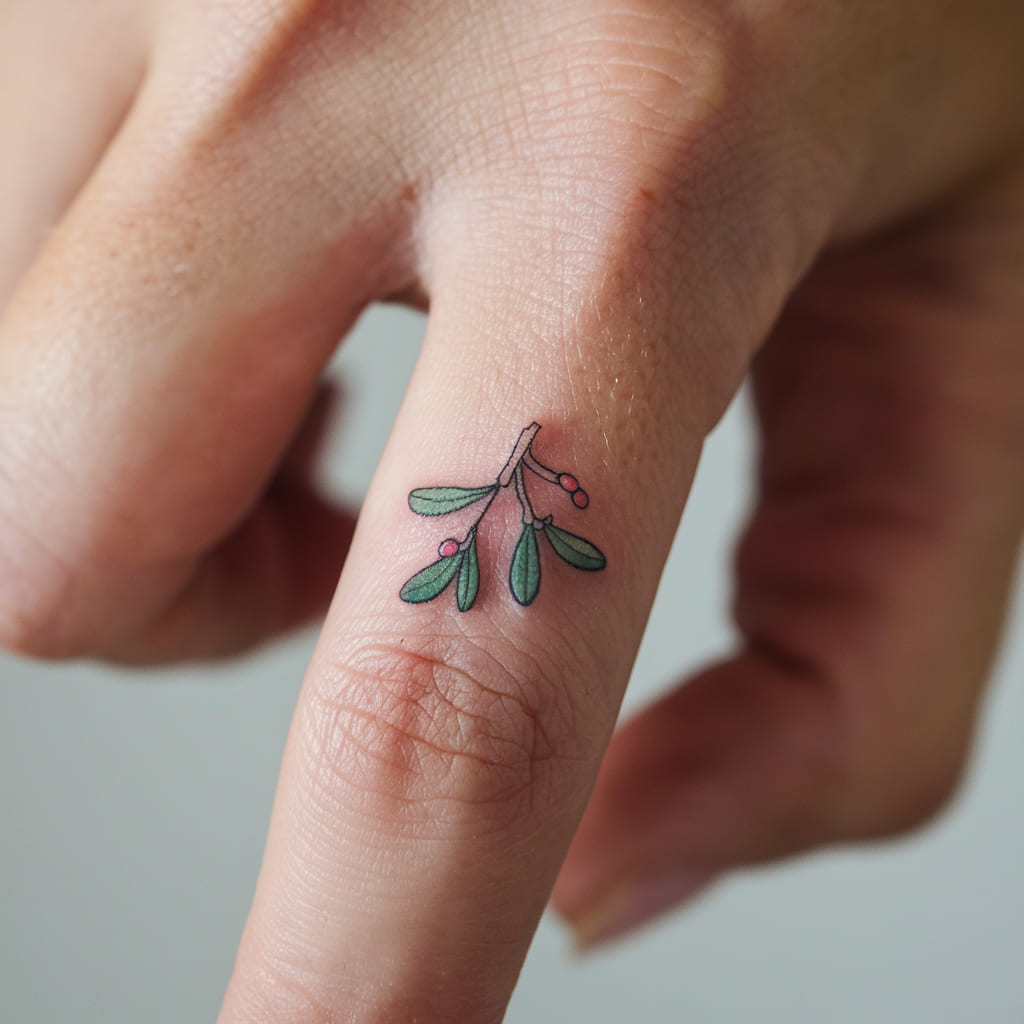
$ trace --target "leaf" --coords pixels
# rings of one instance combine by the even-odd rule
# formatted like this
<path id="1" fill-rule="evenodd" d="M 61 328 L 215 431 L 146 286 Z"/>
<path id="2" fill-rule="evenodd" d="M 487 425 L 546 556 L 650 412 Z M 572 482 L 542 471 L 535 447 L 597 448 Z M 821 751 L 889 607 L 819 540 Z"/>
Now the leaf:
<path id="1" fill-rule="evenodd" d="M 402 600 L 411 603 L 422 603 L 434 599 L 448 586 L 463 561 L 463 552 L 454 555 L 443 557 L 422 570 L 409 579 L 399 592 Z"/>
<path id="2" fill-rule="evenodd" d="M 410 507 L 415 513 L 426 516 L 440 516 L 459 510 L 491 494 L 496 488 L 495 483 L 482 487 L 471 488 L 449 487 L 440 487 L 415 489 L 410 493 L 408 501 Z"/>
<path id="3" fill-rule="evenodd" d="M 547 523 L 544 528 L 545 533 L 555 552 L 565 561 L 579 569 L 589 571 L 597 571 L 605 568 L 606 559 L 598 548 L 583 538 Z"/>
<path id="4" fill-rule="evenodd" d="M 464 554 L 459 572 L 457 584 L 457 602 L 460 612 L 466 612 L 471 608 L 477 596 L 479 585 L 479 564 L 477 554 L 476 534 L 474 533 L 469 545 Z"/>
<path id="5" fill-rule="evenodd" d="M 540 563 L 536 532 L 532 524 L 525 524 L 514 552 L 510 570 L 510 588 L 516 601 L 523 606 L 529 606 L 538 594 L 540 579 Z"/>

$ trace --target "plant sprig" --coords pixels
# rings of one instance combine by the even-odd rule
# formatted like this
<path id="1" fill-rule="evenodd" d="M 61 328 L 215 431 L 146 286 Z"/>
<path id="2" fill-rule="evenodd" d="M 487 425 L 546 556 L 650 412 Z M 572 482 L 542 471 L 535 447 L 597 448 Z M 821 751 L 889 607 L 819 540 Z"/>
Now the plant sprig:
<path id="1" fill-rule="evenodd" d="M 541 568 L 538 534 L 543 533 L 553 550 L 563 561 L 582 571 L 598 571 L 605 568 L 606 559 L 599 549 L 588 540 L 554 525 L 551 514 L 542 519 L 537 516 L 527 490 L 526 471 L 566 492 L 577 509 L 583 510 L 589 506 L 589 496 L 572 474 L 555 472 L 537 460 L 531 448 L 541 425 L 534 422 L 522 431 L 504 467 L 494 482 L 479 487 L 457 487 L 451 486 L 416 488 L 408 498 L 411 511 L 426 517 L 444 516 L 482 501 L 481 507 L 463 539 L 447 538 L 438 547 L 438 559 L 417 573 L 405 583 L 400 592 L 401 599 L 409 603 L 422 603 L 435 599 L 456 579 L 456 603 L 462 613 L 473 607 L 479 590 L 480 574 L 477 546 L 477 529 L 502 489 L 513 489 L 521 508 L 523 525 L 509 568 L 509 586 L 516 603 L 529 606 L 540 592 Z"/>

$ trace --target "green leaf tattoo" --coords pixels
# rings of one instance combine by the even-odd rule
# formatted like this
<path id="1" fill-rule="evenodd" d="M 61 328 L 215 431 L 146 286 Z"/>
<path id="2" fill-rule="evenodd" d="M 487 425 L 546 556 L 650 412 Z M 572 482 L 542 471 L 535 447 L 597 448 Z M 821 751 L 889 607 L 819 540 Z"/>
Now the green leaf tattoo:
<path id="1" fill-rule="evenodd" d="M 435 517 L 453 513 L 479 502 L 483 504 L 461 541 L 451 536 L 438 546 L 439 559 L 410 578 L 400 591 L 401 600 L 411 603 L 420 603 L 432 600 L 441 594 L 456 576 L 456 604 L 461 613 L 469 611 L 477 599 L 480 583 L 480 571 L 477 548 L 477 528 L 502 490 L 515 493 L 521 510 L 523 527 L 512 557 L 508 575 L 510 589 L 516 602 L 524 606 L 530 605 L 538 595 L 541 577 L 540 555 L 537 534 L 542 530 L 557 555 L 575 568 L 591 572 L 604 569 L 607 561 L 601 551 L 588 540 L 553 525 L 552 516 L 538 518 L 527 489 L 527 472 L 559 488 L 568 495 L 576 510 L 585 510 L 589 504 L 589 496 L 572 473 L 554 471 L 537 460 L 531 448 L 541 425 L 533 423 L 522 431 L 507 461 L 494 483 L 468 488 L 451 486 L 418 488 L 409 493 L 410 510 L 422 516 Z"/>
<path id="2" fill-rule="evenodd" d="M 460 611 L 465 612 L 471 608 L 478 594 L 480 576 L 475 531 L 463 556 L 457 583 L 457 604 Z"/>
<path id="3" fill-rule="evenodd" d="M 496 483 L 488 486 L 472 488 L 450 487 L 423 488 L 412 491 L 409 496 L 409 505 L 413 512 L 425 516 L 437 516 L 451 513 L 482 499 L 496 490 Z"/>
<path id="4" fill-rule="evenodd" d="M 539 590 L 540 580 L 540 560 L 535 527 L 530 523 L 524 525 L 511 562 L 509 581 L 512 593 L 516 601 L 523 606 L 529 606 L 536 597 Z"/>
<path id="5" fill-rule="evenodd" d="M 583 538 L 547 523 L 544 527 L 544 532 L 556 553 L 566 562 L 581 570 L 596 571 L 603 569 L 606 563 L 605 557 L 596 546 Z"/>
<path id="6" fill-rule="evenodd" d="M 400 593 L 402 600 L 411 603 L 420 603 L 432 600 L 440 594 L 449 584 L 462 563 L 462 554 L 441 558 L 416 574 L 404 585 Z"/>

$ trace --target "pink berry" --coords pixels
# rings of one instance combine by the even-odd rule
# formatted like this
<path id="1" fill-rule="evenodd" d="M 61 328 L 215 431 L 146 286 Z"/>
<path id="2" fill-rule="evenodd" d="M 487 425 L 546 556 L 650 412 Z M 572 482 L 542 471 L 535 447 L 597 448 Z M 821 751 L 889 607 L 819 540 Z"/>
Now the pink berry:
<path id="1" fill-rule="evenodd" d="M 458 542 L 454 539 L 449 538 L 442 542 L 438 549 L 440 557 L 451 557 L 458 553 L 459 547 Z"/>
<path id="2" fill-rule="evenodd" d="M 579 485 L 575 477 L 567 473 L 564 473 L 559 476 L 559 484 L 564 490 L 570 493 L 578 491 Z"/>
<path id="3" fill-rule="evenodd" d="M 587 507 L 589 503 L 589 497 L 586 491 L 578 488 L 572 495 L 572 499 L 574 503 L 578 508 L 583 509 Z"/>

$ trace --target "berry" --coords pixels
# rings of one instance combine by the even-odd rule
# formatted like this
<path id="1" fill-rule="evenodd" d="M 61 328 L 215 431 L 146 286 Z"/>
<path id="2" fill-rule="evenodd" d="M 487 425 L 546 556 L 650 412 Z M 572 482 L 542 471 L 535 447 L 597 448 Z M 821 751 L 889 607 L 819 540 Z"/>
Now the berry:
<path id="1" fill-rule="evenodd" d="M 579 484 L 575 477 L 567 473 L 562 473 L 559 477 L 559 483 L 562 489 L 570 493 L 570 494 L 579 490 Z"/>
<path id="2" fill-rule="evenodd" d="M 450 538 L 443 541 L 439 547 L 438 552 L 441 557 L 451 557 L 458 553 L 459 549 L 459 544 L 455 539 Z"/>
<path id="3" fill-rule="evenodd" d="M 573 502 L 579 509 L 585 509 L 589 503 L 589 497 L 586 491 L 578 488 L 572 495 Z"/>

